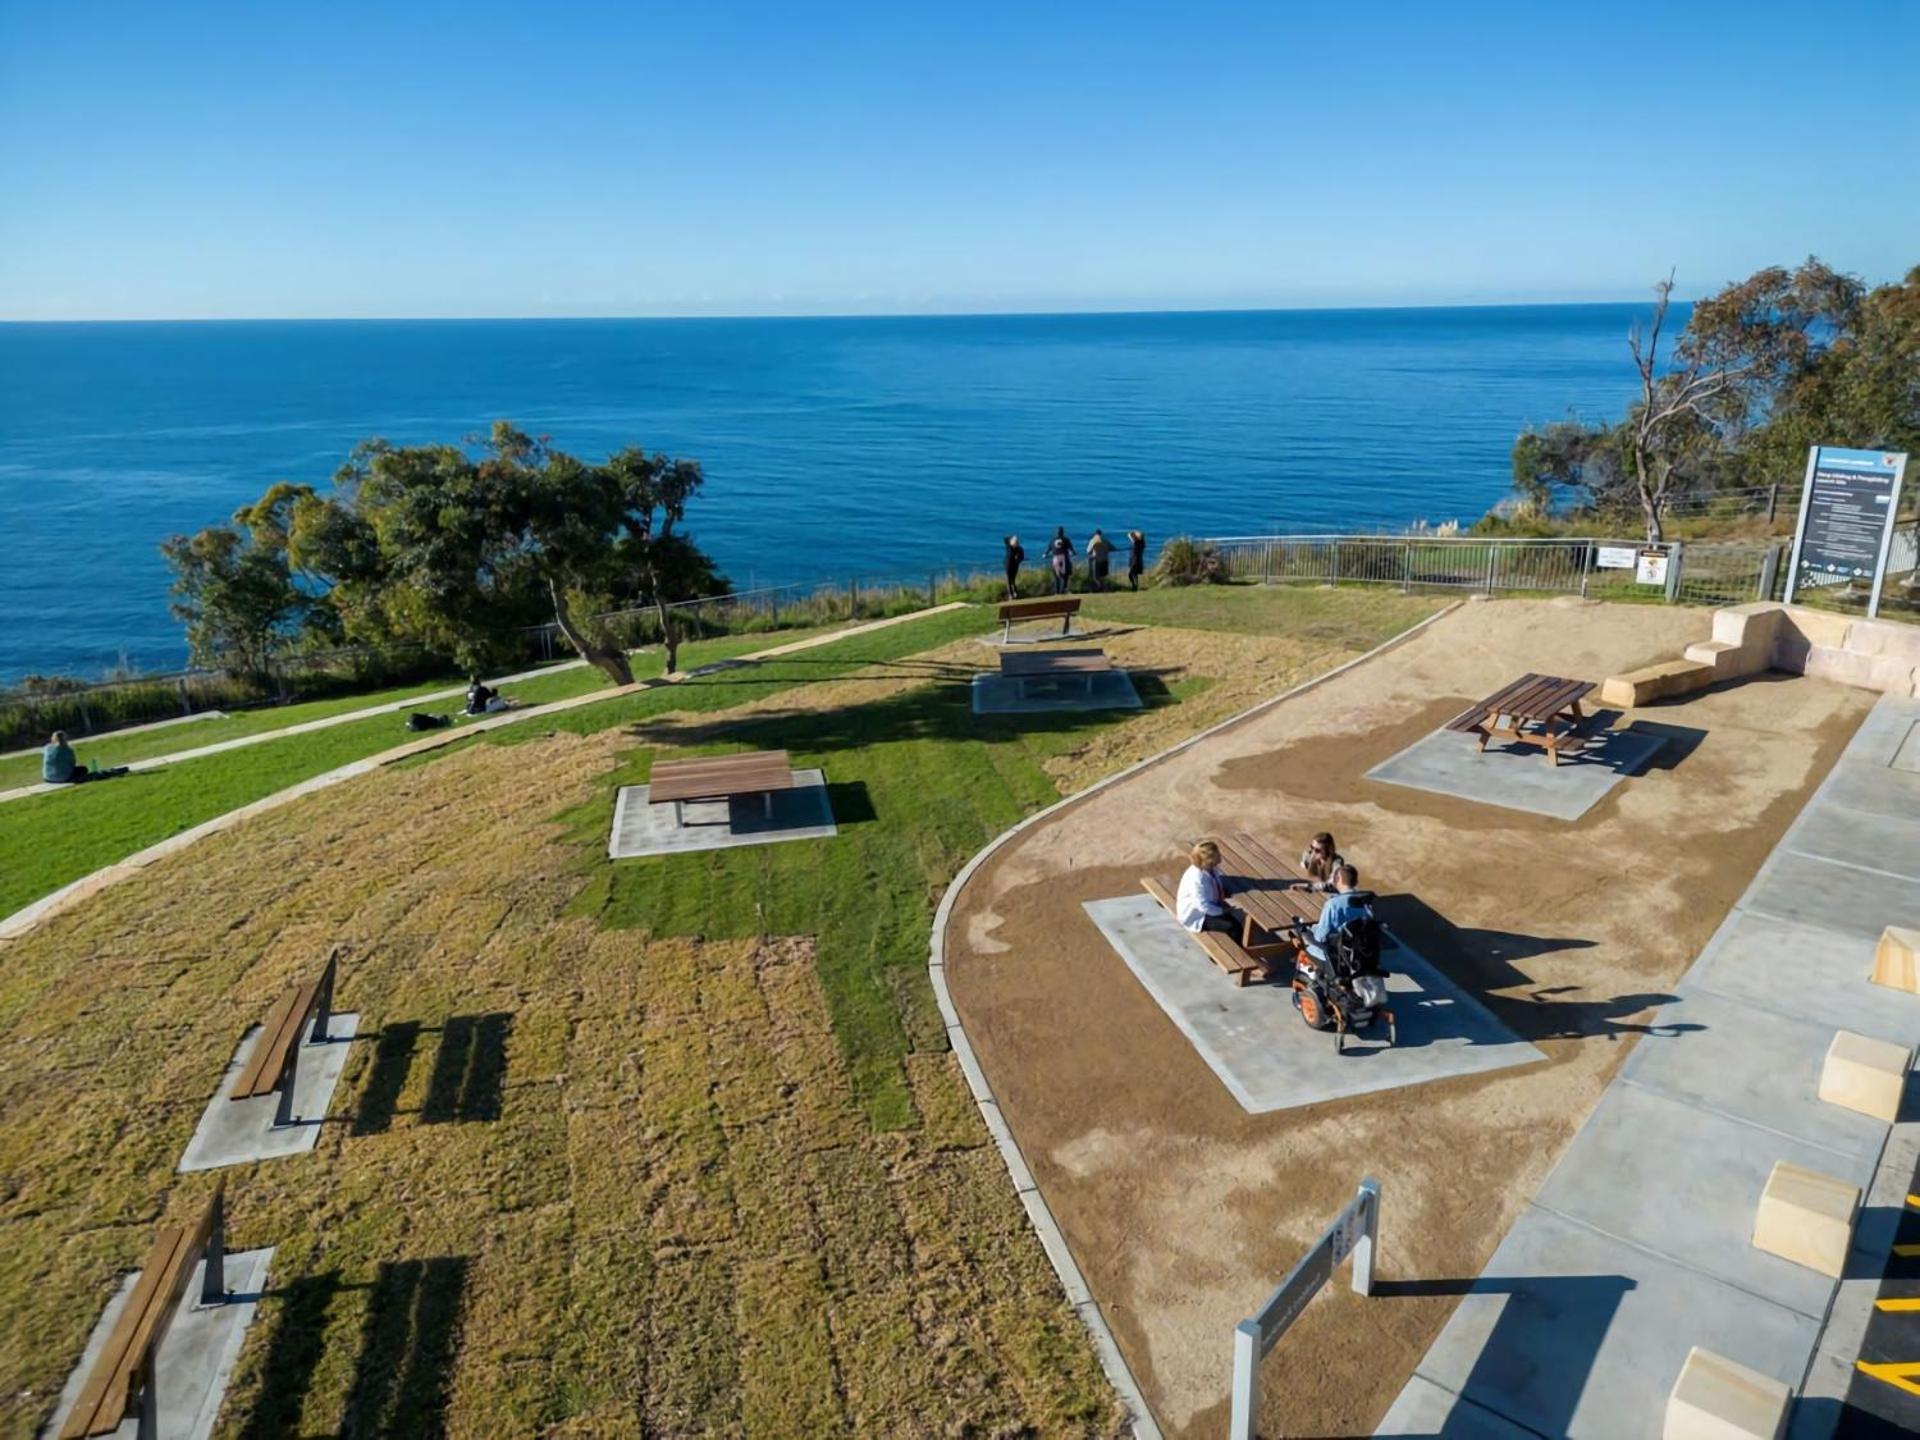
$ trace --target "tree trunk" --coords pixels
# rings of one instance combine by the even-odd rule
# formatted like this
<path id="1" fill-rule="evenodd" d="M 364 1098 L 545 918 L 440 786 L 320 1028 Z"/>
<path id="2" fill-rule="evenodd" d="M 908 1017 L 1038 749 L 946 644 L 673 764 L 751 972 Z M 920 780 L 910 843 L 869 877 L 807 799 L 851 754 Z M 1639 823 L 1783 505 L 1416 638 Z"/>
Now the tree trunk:
<path id="1" fill-rule="evenodd" d="M 678 669 L 678 652 L 680 641 L 676 623 L 664 599 L 654 567 L 648 566 L 648 583 L 654 597 L 656 617 L 660 626 L 665 654 L 665 674 L 675 674 Z"/>
<path id="2" fill-rule="evenodd" d="M 1648 543 L 1657 544 L 1663 542 L 1663 520 L 1664 482 L 1656 487 L 1650 476 L 1648 459 L 1643 447 L 1636 443 L 1634 450 L 1634 459 L 1637 495 L 1642 509 Z"/>
<path id="3" fill-rule="evenodd" d="M 568 642 L 584 660 L 604 672 L 619 686 L 633 684 L 633 675 L 627 655 L 619 648 L 605 648 L 592 643 L 575 625 L 564 590 L 556 580 L 549 579 L 549 586 L 557 625 Z"/>

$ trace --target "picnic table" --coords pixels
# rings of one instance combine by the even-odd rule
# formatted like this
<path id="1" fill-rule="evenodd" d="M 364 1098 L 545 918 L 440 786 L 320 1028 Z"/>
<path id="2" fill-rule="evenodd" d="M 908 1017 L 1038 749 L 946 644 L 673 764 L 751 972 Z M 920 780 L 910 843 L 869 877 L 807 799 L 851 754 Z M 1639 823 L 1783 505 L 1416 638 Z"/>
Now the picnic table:
<path id="1" fill-rule="evenodd" d="M 796 788 L 788 752 L 783 749 L 658 763 L 651 771 L 648 795 L 649 804 L 673 803 L 676 824 L 684 824 L 683 807 L 686 802 L 730 800 L 738 796 L 760 794 L 764 798 L 766 817 L 772 819 L 773 793 Z"/>
<path id="2" fill-rule="evenodd" d="M 1270 847 L 1249 833 L 1241 832 L 1217 840 L 1229 902 L 1243 913 L 1242 931 L 1237 938 L 1218 931 L 1189 932 L 1208 956 L 1240 986 L 1269 977 L 1271 960 L 1297 951 L 1293 934 L 1295 921 L 1312 927 L 1319 919 L 1327 897 Z M 1173 896 L 1162 882 L 1143 877 L 1142 887 L 1178 920 Z"/>
<path id="3" fill-rule="evenodd" d="M 1446 730 L 1479 735 L 1479 748 L 1483 753 L 1489 740 L 1497 736 L 1542 745 L 1550 764 L 1557 767 L 1562 749 L 1578 749 L 1582 742 L 1574 732 L 1575 723 L 1585 718 L 1580 704 L 1595 687 L 1594 683 L 1529 673 L 1469 707 L 1444 726 Z"/>
<path id="4" fill-rule="evenodd" d="M 1001 676 L 1014 682 L 1017 694 L 1024 700 L 1035 683 L 1053 688 L 1069 680 L 1079 680 L 1090 700 L 1096 679 L 1113 672 L 1114 667 L 1101 649 L 1069 649 L 1031 652 L 1003 652 L 1000 658 Z"/>

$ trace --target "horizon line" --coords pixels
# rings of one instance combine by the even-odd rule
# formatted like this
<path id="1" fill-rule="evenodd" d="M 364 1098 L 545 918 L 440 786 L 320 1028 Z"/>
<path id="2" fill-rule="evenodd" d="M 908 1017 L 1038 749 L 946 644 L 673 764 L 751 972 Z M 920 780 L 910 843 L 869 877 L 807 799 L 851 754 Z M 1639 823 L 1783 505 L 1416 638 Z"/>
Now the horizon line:
<path id="1" fill-rule="evenodd" d="M 1122 307 L 1118 308 L 1052 309 L 741 311 L 724 310 L 622 314 L 560 314 L 514 313 L 461 315 L 389 314 L 201 316 L 19 317 L 0 316 L 0 326 L 232 324 L 471 323 L 626 323 L 656 321 L 761 321 L 1147 317 L 1185 315 L 1389 313 L 1408 312 L 1628 306 L 1654 303 L 1649 300 L 1547 300 L 1456 302 L 1416 304 L 1370 304 Z M 1691 305 L 1694 299 L 1675 299 L 1674 304 Z"/>

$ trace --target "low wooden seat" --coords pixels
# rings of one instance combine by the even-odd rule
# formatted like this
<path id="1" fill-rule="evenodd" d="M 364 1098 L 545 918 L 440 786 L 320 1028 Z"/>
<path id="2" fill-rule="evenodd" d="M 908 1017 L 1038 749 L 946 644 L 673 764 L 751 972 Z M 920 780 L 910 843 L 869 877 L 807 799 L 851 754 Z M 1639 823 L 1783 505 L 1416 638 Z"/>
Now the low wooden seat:
<path id="1" fill-rule="evenodd" d="M 1254 979 L 1265 980 L 1270 975 L 1268 961 L 1251 953 L 1228 933 L 1217 931 L 1188 932 L 1191 937 L 1218 967 L 1232 977 L 1236 986 L 1244 987 Z M 1178 922 L 1175 900 L 1162 883 L 1150 877 L 1141 877 L 1142 888 Z"/>
<path id="2" fill-rule="evenodd" d="M 204 1254 L 206 1261 L 200 1304 L 218 1304 L 224 1297 L 224 1184 L 219 1183 L 192 1225 L 161 1228 L 144 1260 L 138 1281 L 88 1373 L 59 1433 L 59 1440 L 86 1440 L 115 1433 L 138 1401 L 141 1439 L 158 1434 L 155 1357 L 194 1268 Z"/>
<path id="3" fill-rule="evenodd" d="M 294 1089 L 298 1071 L 298 1051 L 310 1033 L 315 1042 L 326 1041 L 340 946 L 334 947 L 318 980 L 290 987 L 276 1001 L 268 1013 L 251 1054 L 229 1094 L 229 1100 L 253 1099 L 279 1092 L 280 1100 L 274 1124 L 291 1124 Z"/>
<path id="4" fill-rule="evenodd" d="M 1079 613 L 1082 602 L 1081 596 L 1055 596 L 1034 599 L 1000 602 L 997 617 L 1003 625 L 1002 639 L 1003 643 L 1010 634 L 1013 624 L 1028 620 L 1047 619 L 1058 617 L 1062 619 L 1061 635 L 1065 636 L 1071 633 L 1073 617 Z"/>

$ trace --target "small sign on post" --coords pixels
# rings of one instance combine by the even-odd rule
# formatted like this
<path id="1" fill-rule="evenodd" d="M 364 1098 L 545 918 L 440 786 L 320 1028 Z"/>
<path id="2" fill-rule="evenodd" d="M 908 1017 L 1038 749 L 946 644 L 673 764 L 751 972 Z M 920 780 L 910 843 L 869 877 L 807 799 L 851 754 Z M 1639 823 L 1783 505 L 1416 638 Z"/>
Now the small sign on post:
<path id="1" fill-rule="evenodd" d="M 1360 1296 L 1370 1295 L 1379 1221 L 1380 1185 L 1369 1177 L 1361 1182 L 1355 1197 L 1337 1217 L 1305 1256 L 1296 1264 L 1256 1314 L 1241 1322 L 1235 1329 L 1230 1431 L 1232 1440 L 1254 1440 L 1258 1395 L 1258 1370 L 1260 1362 L 1329 1279 L 1342 1260 L 1352 1257 L 1352 1287 Z"/>
<path id="2" fill-rule="evenodd" d="M 1666 552 L 1651 550 L 1643 550 L 1638 553 L 1635 566 L 1635 581 L 1642 585 L 1663 586 L 1667 584 L 1669 561 Z"/>
<path id="3" fill-rule="evenodd" d="M 1596 567 L 1602 569 L 1635 569 L 1638 552 L 1630 545 L 1610 546 L 1602 545 L 1597 547 L 1596 556 Z"/>

